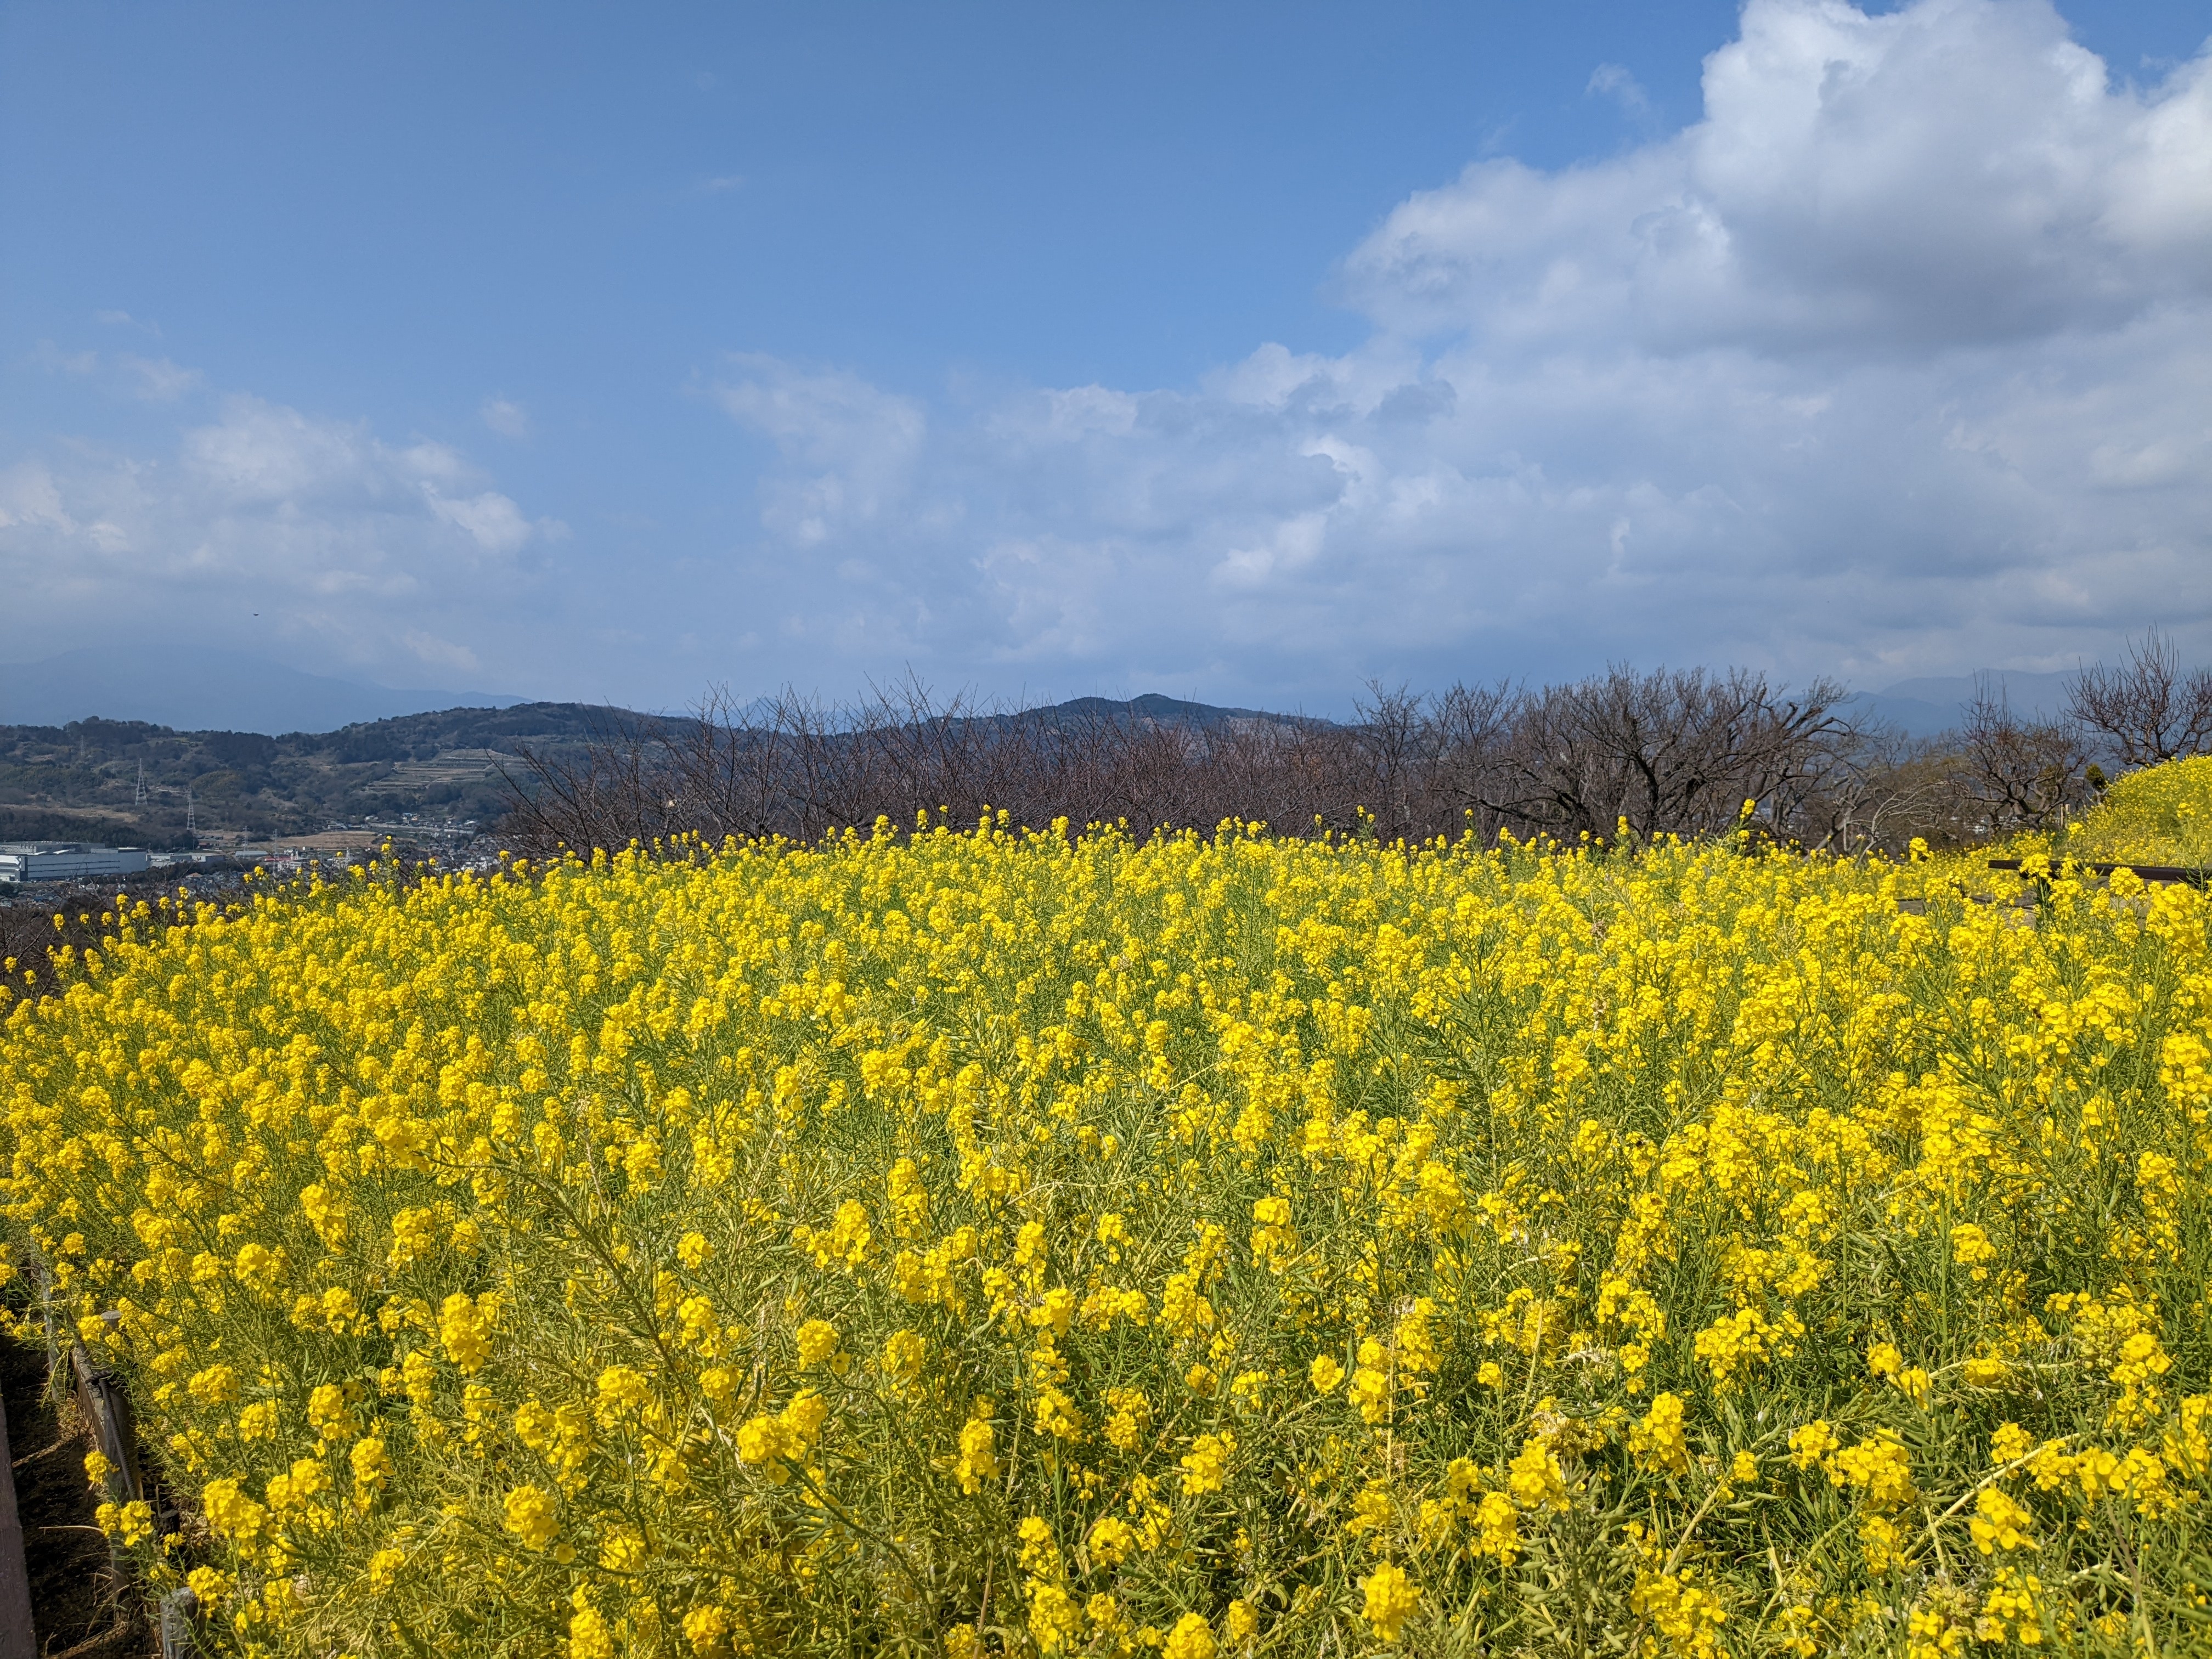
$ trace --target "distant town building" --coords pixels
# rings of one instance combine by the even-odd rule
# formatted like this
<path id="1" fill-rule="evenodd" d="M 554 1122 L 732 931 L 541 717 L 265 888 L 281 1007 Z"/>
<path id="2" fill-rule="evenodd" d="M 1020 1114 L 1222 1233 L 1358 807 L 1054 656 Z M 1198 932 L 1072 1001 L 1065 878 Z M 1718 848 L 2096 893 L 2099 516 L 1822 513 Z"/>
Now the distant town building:
<path id="1" fill-rule="evenodd" d="M 119 848 L 76 842 L 27 842 L 0 843 L 0 882 L 21 883 L 43 880 L 93 879 L 143 872 L 150 867 L 148 852 L 137 848 Z"/>

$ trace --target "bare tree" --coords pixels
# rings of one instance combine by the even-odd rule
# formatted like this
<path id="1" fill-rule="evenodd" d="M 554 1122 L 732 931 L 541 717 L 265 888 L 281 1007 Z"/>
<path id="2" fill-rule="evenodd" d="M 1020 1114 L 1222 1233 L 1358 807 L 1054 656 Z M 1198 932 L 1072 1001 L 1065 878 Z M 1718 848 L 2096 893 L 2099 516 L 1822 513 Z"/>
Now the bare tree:
<path id="1" fill-rule="evenodd" d="M 2212 672 L 2202 667 L 2183 672 L 2176 648 L 2153 625 L 2140 642 L 2129 642 L 2125 664 L 2113 668 L 2100 664 L 2083 669 L 2069 693 L 2068 714 L 2079 725 L 2108 739 L 2123 766 L 2131 769 L 2212 750 Z"/>
<path id="2" fill-rule="evenodd" d="M 1225 818 L 1262 819 L 1289 830 L 1352 828 L 1363 804 L 1389 799 L 1402 834 L 1422 827 L 1425 799 L 1420 721 L 1401 698 L 1391 729 L 1371 743 L 1364 728 L 1275 716 L 1210 723 L 1155 717 L 1142 706 L 1086 700 L 1054 708 L 1005 708 L 959 695 L 940 701 L 911 679 L 838 709 L 788 693 L 765 704 L 743 708 L 717 691 L 684 719 L 615 719 L 592 733 L 578 757 L 526 750 L 508 786 L 512 810 L 502 833 L 519 849 L 544 854 L 562 847 L 616 847 L 691 832 L 709 839 L 780 834 L 802 839 L 886 817 L 903 830 L 921 813 L 972 823 L 985 811 L 1002 811 L 1018 823 L 1122 822 L 1140 834 L 1164 826 L 1210 828 Z"/>
<path id="3" fill-rule="evenodd" d="M 1781 815 L 1806 846 L 1853 855 L 1875 851 L 1902 853 L 1916 837 L 1934 844 L 1955 845 L 1978 837 L 1986 817 L 1956 746 L 1942 738 L 1911 738 L 1893 726 L 1875 720 L 1843 731 L 1805 778 L 1794 800 Z"/>
<path id="4" fill-rule="evenodd" d="M 1505 768 L 1528 693 L 1524 688 L 1503 679 L 1485 687 L 1455 684 L 1427 707 L 1431 763 L 1428 788 L 1442 828 L 1473 828 L 1487 842 L 1506 821 L 1492 800 L 1492 779 Z"/>
<path id="5" fill-rule="evenodd" d="M 1962 769 L 1982 813 L 1981 833 L 1996 836 L 2053 828 L 2069 809 L 2085 804 L 2089 792 L 2084 774 L 2090 751 L 2081 727 L 2070 718 L 2045 720 L 2023 718 L 2013 714 L 2002 688 L 1981 678 L 1958 736 Z"/>
<path id="6" fill-rule="evenodd" d="M 922 815 L 970 823 L 994 810 L 1025 826 L 1118 822 L 1138 832 L 1261 819 L 1286 832 L 1356 830 L 1389 840 L 1498 832 L 1613 840 L 1624 822 L 1635 837 L 1712 835 L 1738 823 L 1746 799 L 1759 802 L 1760 823 L 1776 836 L 1854 852 L 1875 841 L 1868 768 L 1887 764 L 1835 711 L 1841 689 L 1823 681 L 1788 696 L 1749 671 L 1638 672 L 1619 666 L 1585 681 L 1532 691 L 1510 684 L 1454 687 L 1435 699 L 1371 683 L 1352 724 L 1273 715 L 1224 717 L 1159 699 L 1008 709 L 959 695 L 941 701 L 912 679 L 837 709 L 792 695 L 743 708 L 719 690 L 684 719 L 611 720 L 576 754 L 525 753 L 505 833 L 520 851 L 619 846 L 693 832 L 708 838 L 778 834 L 804 839 L 885 817 L 903 830 Z"/>
<path id="7" fill-rule="evenodd" d="M 1376 833 L 1391 839 L 1417 836 L 1427 829 L 1429 785 L 1436 735 L 1424 698 L 1411 693 L 1403 684 L 1392 690 L 1375 679 L 1366 685 L 1366 697 L 1357 705 L 1356 746 L 1372 770 L 1375 781 L 1373 799 L 1361 803 L 1375 813 Z"/>
<path id="8" fill-rule="evenodd" d="M 1762 802 L 1771 823 L 1780 824 L 1834 759 L 1848 726 L 1834 712 L 1843 690 L 1829 682 L 1816 682 L 1794 699 L 1775 692 L 1761 674 L 1738 669 L 1717 675 L 1698 670 L 1641 674 L 1619 665 L 1602 676 L 1531 692 L 1451 690 L 1439 713 L 1454 734 L 1438 766 L 1453 793 L 1468 795 L 1504 825 L 1520 831 L 1611 839 L 1623 824 L 1637 837 L 1711 833 L 1737 822 L 1746 799 Z"/>

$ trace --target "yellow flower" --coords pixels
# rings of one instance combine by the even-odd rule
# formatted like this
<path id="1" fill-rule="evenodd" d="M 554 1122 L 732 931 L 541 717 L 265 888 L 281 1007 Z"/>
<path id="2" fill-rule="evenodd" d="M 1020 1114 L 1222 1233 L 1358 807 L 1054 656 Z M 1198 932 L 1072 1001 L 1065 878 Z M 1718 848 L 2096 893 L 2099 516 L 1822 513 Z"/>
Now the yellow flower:
<path id="1" fill-rule="evenodd" d="M 227 1477 L 207 1483 L 201 1491 L 201 1506 L 212 1532 L 218 1537 L 229 1539 L 248 1545 L 258 1537 L 268 1521 L 268 1510 L 242 1492 L 239 1478 Z"/>
<path id="2" fill-rule="evenodd" d="M 707 1656 L 714 1651 L 730 1629 L 727 1611 L 718 1605 L 708 1604 L 691 1608 L 684 1616 L 682 1622 L 683 1634 L 697 1655 Z"/>
<path id="3" fill-rule="evenodd" d="M 1106 1404 L 1109 1413 L 1103 1426 L 1103 1436 L 1109 1444 L 1124 1452 L 1134 1450 L 1140 1443 L 1151 1420 L 1150 1402 L 1140 1390 L 1110 1386 L 1106 1392 Z"/>
<path id="4" fill-rule="evenodd" d="M 1185 1472 L 1182 1487 L 1186 1494 L 1194 1495 L 1222 1491 L 1230 1462 L 1237 1449 L 1236 1436 L 1225 1431 L 1219 1433 L 1201 1434 L 1193 1442 L 1191 1450 L 1179 1461 Z"/>
<path id="5" fill-rule="evenodd" d="M 1164 1659 L 1213 1659 L 1218 1650 L 1214 1635 L 1207 1620 L 1197 1613 L 1184 1613 L 1178 1620 L 1169 1634 L 1163 1653 Z"/>
<path id="6" fill-rule="evenodd" d="M 2032 1512 L 1995 1486 L 1985 1486 L 1976 1495 L 1976 1512 L 1970 1521 L 1970 1532 L 1978 1548 L 1985 1556 L 1999 1550 L 2014 1550 L 2035 1547 L 2034 1541 L 2024 1530 L 2033 1522 Z"/>
<path id="7" fill-rule="evenodd" d="M 387 1266 L 395 1272 L 405 1267 L 432 1248 L 436 1237 L 437 1217 L 434 1210 L 425 1207 L 400 1209 L 393 1214 L 391 1224 L 392 1241 L 387 1254 Z"/>
<path id="8" fill-rule="evenodd" d="M 1800 1469 L 1808 1468 L 1820 1463 L 1839 1443 L 1826 1419 L 1817 1419 L 1792 1431 L 1789 1439 L 1792 1463 Z"/>
<path id="9" fill-rule="evenodd" d="M 227 1364 L 217 1364 L 197 1373 L 187 1379 L 186 1389 L 191 1398 L 202 1405 L 216 1405 L 237 1399 L 239 1395 L 239 1382 L 235 1369 Z"/>
<path id="10" fill-rule="evenodd" d="M 1102 1565 L 1109 1567 L 1120 1565 L 1138 1548 L 1135 1530 L 1119 1517 L 1109 1515 L 1098 1521 L 1090 1533 L 1089 1546 L 1092 1558 Z"/>
<path id="11" fill-rule="evenodd" d="M 1857 1530 L 1868 1571 L 1877 1574 L 1882 1573 L 1899 1562 L 1902 1555 L 1902 1534 L 1894 1522 L 1881 1514 L 1870 1514 L 1861 1516 Z"/>
<path id="12" fill-rule="evenodd" d="M 1684 1405 L 1679 1396 L 1664 1391 L 1655 1396 L 1646 1416 L 1630 1431 L 1628 1447 L 1640 1466 L 1650 1471 L 1686 1474 L 1691 1465 L 1683 1429 Z"/>
<path id="13" fill-rule="evenodd" d="M 1040 1651 L 1048 1655 L 1058 1653 L 1071 1644 L 1080 1631 L 1083 1616 L 1081 1609 L 1062 1586 L 1032 1579 L 1025 1583 L 1024 1589 L 1030 1602 L 1029 1627 Z"/>
<path id="14" fill-rule="evenodd" d="M 1863 1439 L 1853 1446 L 1836 1451 L 1826 1462 L 1830 1481 L 1835 1486 L 1856 1490 L 1869 1506 L 1881 1510 L 1893 1510 L 1911 1501 L 1917 1495 L 1907 1451 L 1900 1443 L 1878 1437 Z"/>
<path id="15" fill-rule="evenodd" d="M 475 1298 L 458 1291 L 446 1297 L 439 1314 L 440 1340 L 450 1358 L 464 1373 L 471 1373 L 482 1368 L 490 1357 L 489 1331 L 493 1317 L 489 1295 Z"/>
<path id="16" fill-rule="evenodd" d="M 927 1357 L 927 1346 L 926 1340 L 914 1331 L 902 1329 L 894 1333 L 885 1340 L 883 1352 L 883 1367 L 886 1374 L 900 1381 L 909 1381 L 918 1375 Z"/>
<path id="17" fill-rule="evenodd" d="M 614 1638 L 604 1616 L 595 1608 L 586 1607 L 574 1613 L 569 1622 L 568 1659 L 611 1659 L 615 1650 Z"/>
<path id="18" fill-rule="evenodd" d="M 651 1383 L 642 1373 L 628 1365 L 615 1365 L 605 1368 L 597 1379 L 598 1410 L 604 1420 L 643 1407 L 651 1397 Z"/>
<path id="19" fill-rule="evenodd" d="M 1564 1511 L 1569 1505 L 1564 1471 L 1556 1454 L 1540 1438 L 1528 1439 L 1509 1465 L 1507 1486 L 1515 1502 L 1526 1510 L 1547 1509 Z"/>
<path id="20" fill-rule="evenodd" d="M 1421 1593 L 1418 1586 L 1398 1567 L 1386 1561 L 1360 1583 L 1364 1595 L 1364 1616 L 1379 1638 L 1386 1644 L 1395 1643 L 1400 1638 L 1404 1622 L 1419 1608 Z"/>
<path id="21" fill-rule="evenodd" d="M 307 1413 L 310 1425 L 316 1429 L 319 1438 L 328 1443 L 346 1437 L 352 1431 L 353 1417 L 343 1388 L 337 1384 L 319 1384 L 311 1392 Z"/>
<path id="22" fill-rule="evenodd" d="M 503 1526 L 532 1551 L 543 1551 L 550 1545 L 559 1528 L 556 1506 L 550 1496 L 535 1486 L 526 1485 L 510 1491 L 503 1501 Z"/>
<path id="23" fill-rule="evenodd" d="M 990 1401 L 979 1399 L 958 1437 L 958 1456 L 953 1470 L 963 1492 L 972 1495 L 981 1490 L 983 1483 L 995 1478 L 1000 1468 L 994 1454 L 995 1431 L 989 1417 L 993 1408 Z"/>
<path id="24" fill-rule="evenodd" d="M 837 1352 L 840 1338 L 835 1326 L 827 1321 L 814 1318 L 800 1325 L 795 1334 L 795 1342 L 802 1364 L 811 1366 L 823 1363 Z"/>
<path id="25" fill-rule="evenodd" d="M 382 1439 L 374 1437 L 368 1437 L 356 1442 L 348 1455 L 356 1492 L 365 1494 L 377 1491 L 388 1484 L 393 1475 L 393 1467 Z"/>

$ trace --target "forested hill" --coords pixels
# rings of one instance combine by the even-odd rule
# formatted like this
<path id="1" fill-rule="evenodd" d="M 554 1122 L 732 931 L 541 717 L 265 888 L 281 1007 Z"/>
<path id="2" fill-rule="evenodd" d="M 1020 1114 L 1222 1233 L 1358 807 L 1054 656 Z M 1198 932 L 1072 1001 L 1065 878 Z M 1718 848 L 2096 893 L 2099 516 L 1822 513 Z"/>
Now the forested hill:
<path id="1" fill-rule="evenodd" d="M 161 848 L 185 846 L 188 801 L 202 833 L 260 837 L 307 835 L 337 823 L 390 822 L 406 813 L 449 821 L 489 821 L 504 810 L 500 775 L 523 747 L 552 752 L 582 744 L 591 731 L 642 719 L 629 711 L 571 703 L 530 703 L 503 708 L 460 708 L 386 719 L 324 732 L 180 732 L 143 722 L 88 719 L 60 726 L 0 726 L 0 839 L 84 839 Z"/>

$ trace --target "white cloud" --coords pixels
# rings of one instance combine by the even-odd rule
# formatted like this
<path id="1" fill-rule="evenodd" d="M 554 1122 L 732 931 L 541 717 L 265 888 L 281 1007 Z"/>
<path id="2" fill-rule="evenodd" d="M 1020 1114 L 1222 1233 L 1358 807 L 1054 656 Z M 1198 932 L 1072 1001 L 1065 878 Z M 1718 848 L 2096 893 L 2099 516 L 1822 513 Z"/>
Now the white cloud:
<path id="1" fill-rule="evenodd" d="M 1329 696 L 1370 669 L 1437 678 L 1506 668 L 1574 672 L 1613 657 L 1753 661 L 1796 674 L 1838 670 L 1863 684 L 1987 663 L 2066 665 L 2154 619 L 2212 656 L 2212 58 L 2197 58 L 2148 90 L 2117 85 L 2041 0 L 1929 0 L 1873 16 L 1838 0 L 1750 0 L 1738 38 L 1707 58 L 1701 121 L 1613 158 L 1552 172 L 1491 160 L 1403 203 L 1345 261 L 1342 290 L 1373 322 L 1366 343 L 1334 358 L 1267 344 L 1190 390 L 1143 392 L 1088 386 L 1012 396 L 952 421 L 848 376 L 751 360 L 722 405 L 778 442 L 756 574 L 807 652 L 896 649 L 939 675 L 1077 678 Z M 1632 83 L 1599 73 L 1592 88 L 1621 97 Z M 779 565 L 777 544 L 813 556 Z"/>
<path id="2" fill-rule="evenodd" d="M 198 370 L 182 367 L 167 359 L 147 359 L 130 354 L 118 354 L 116 360 L 119 367 L 137 380 L 133 395 L 147 402 L 172 402 L 200 386 L 203 377 Z"/>
<path id="3" fill-rule="evenodd" d="M 0 530 L 48 530 L 68 535 L 77 534 L 80 528 L 64 504 L 61 493 L 50 471 L 42 465 L 28 462 L 18 464 L 0 473 Z"/>
<path id="4" fill-rule="evenodd" d="M 2212 60 L 2199 58 L 2148 98 L 2109 86 L 2102 61 L 2069 40 L 2057 15 L 2035 0 L 1933 0 L 1875 17 L 1832 0 L 1756 0 L 1744 9 L 1741 37 L 1706 60 L 1705 121 L 1619 161 L 1549 175 L 1505 161 L 1475 164 L 1455 184 L 1404 203 L 1350 262 L 1352 292 L 1385 325 L 1419 336 L 1468 330 L 1486 343 L 1512 348 L 1603 342 L 1666 352 L 1735 345 L 1765 354 L 1833 349 L 1926 350 L 2120 324 L 2158 300 L 2203 300 L 2212 277 Z"/>
<path id="5" fill-rule="evenodd" d="M 467 647 L 420 629 L 409 629 L 403 635 L 401 642 L 417 661 L 430 668 L 447 673 L 474 674 L 480 671 L 482 665 L 476 653 Z"/>
<path id="6" fill-rule="evenodd" d="M 1983 665 L 2065 666 L 2152 621 L 2212 659 L 2212 56 L 2177 66 L 2148 88 L 2117 83 L 2042 0 L 1923 0 L 1876 15 L 1836 0 L 1748 0 L 1737 36 L 1706 59 L 1701 119 L 1610 157 L 1553 171 L 1492 158 L 1399 204 L 1342 262 L 1336 289 L 1370 324 L 1364 343 L 1337 356 L 1266 343 L 1187 386 L 973 390 L 936 404 L 842 369 L 748 355 L 718 361 L 699 384 L 768 459 L 738 478 L 745 530 L 725 560 L 647 564 L 674 532 L 645 514 L 607 515 L 623 567 L 579 573 L 573 623 L 524 645 L 533 576 L 561 532 L 456 449 L 247 398 L 196 401 L 173 447 L 118 454 L 58 441 L 0 469 L 0 586 L 18 629 L 91 638 L 125 616 L 220 633 L 237 609 L 273 610 L 293 643 L 403 678 L 526 661 L 595 696 L 682 672 L 762 688 L 787 677 L 838 694 L 909 663 L 932 678 L 1008 690 L 1152 689 L 1335 708 L 1360 678 L 1582 672 L 1613 658 L 1838 672 L 1863 684 Z M 162 384 L 118 356 L 43 349 L 40 361 L 134 392 Z M 493 397 L 477 412 L 502 437 L 528 434 L 527 410 Z M 1626 99 L 1632 85 L 1600 71 L 1592 93 Z"/>
<path id="7" fill-rule="evenodd" d="M 502 398 L 486 398 L 479 410 L 480 417 L 486 427 L 502 436 L 519 440 L 530 436 L 532 423 L 527 410 L 520 403 Z"/>
<path id="8" fill-rule="evenodd" d="M 422 489 L 435 516 L 465 531 L 483 551 L 496 555 L 509 555 L 521 550 L 536 530 L 511 498 L 492 490 L 469 498 L 452 499 L 440 494 L 434 484 L 425 483 Z"/>
<path id="9" fill-rule="evenodd" d="M 199 372 L 165 358 L 150 359 L 125 352 L 106 356 L 95 350 L 65 353 L 51 341 L 42 341 L 32 354 L 33 361 L 48 370 L 82 378 L 102 377 L 110 387 L 143 402 L 171 403 L 200 386 L 203 378 Z M 128 321 L 126 313 L 100 313 L 103 320 L 117 317 Z"/>
<path id="10" fill-rule="evenodd" d="M 919 403 L 878 390 L 850 373 L 804 369 L 768 356 L 742 354 L 727 360 L 731 378 L 714 383 L 711 395 L 727 414 L 774 441 L 784 467 L 768 489 L 763 518 L 770 528 L 803 545 L 819 545 L 836 536 L 874 526 L 906 498 L 927 432 L 927 420 Z"/>
<path id="11" fill-rule="evenodd" d="M 1626 112 L 1640 118 L 1651 114 L 1651 107 L 1646 92 L 1626 68 L 1618 64 L 1606 63 L 1600 65 L 1593 72 L 1587 84 L 1585 94 L 1609 97 Z"/>
<path id="12" fill-rule="evenodd" d="M 33 362 L 49 371 L 83 377 L 97 374 L 100 366 L 100 356 L 97 351 L 88 350 L 74 353 L 65 353 L 52 341 L 40 341 L 31 355 Z"/>
<path id="13" fill-rule="evenodd" d="M 368 673 L 422 665 L 474 671 L 477 659 L 453 636 L 480 633 L 516 605 L 529 580 L 528 550 L 562 527 L 530 519 L 455 451 L 438 444 L 387 445 L 362 423 L 333 421 L 244 395 L 223 398 L 214 419 L 185 428 L 167 456 L 132 456 L 68 444 L 0 471 L 0 579 L 16 618 L 35 623 L 39 636 L 9 639 L 9 654 L 152 630 L 204 642 L 238 643 L 237 617 L 258 611 L 268 620 L 250 642 L 265 648 L 269 633 L 292 652 Z"/>

